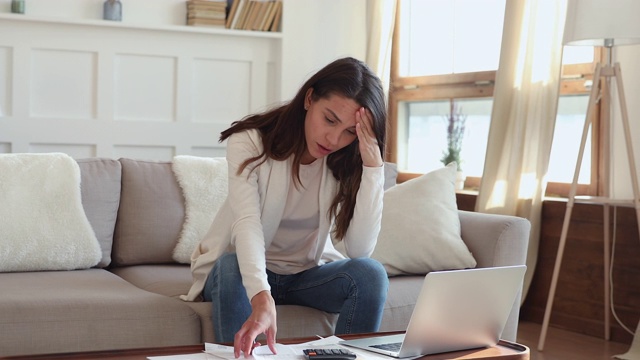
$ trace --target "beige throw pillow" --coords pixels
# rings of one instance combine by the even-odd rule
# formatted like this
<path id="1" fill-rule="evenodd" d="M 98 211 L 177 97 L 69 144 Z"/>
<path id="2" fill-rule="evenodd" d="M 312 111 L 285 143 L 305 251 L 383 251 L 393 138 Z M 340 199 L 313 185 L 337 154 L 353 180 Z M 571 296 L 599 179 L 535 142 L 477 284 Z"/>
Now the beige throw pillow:
<path id="1" fill-rule="evenodd" d="M 476 261 L 461 238 L 461 232 L 455 192 L 456 164 L 452 163 L 444 167 L 393 187 L 385 191 L 381 229 L 376 247 L 372 257 L 384 265 L 389 276 L 412 274 L 425 274 L 431 271 L 454 269 L 471 268 L 476 266 Z"/>

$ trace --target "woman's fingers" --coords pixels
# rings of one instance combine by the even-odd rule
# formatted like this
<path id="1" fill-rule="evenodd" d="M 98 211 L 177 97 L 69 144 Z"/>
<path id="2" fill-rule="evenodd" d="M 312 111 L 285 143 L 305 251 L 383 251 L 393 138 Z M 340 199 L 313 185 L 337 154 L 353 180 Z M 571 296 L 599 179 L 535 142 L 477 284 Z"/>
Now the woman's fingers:
<path id="1" fill-rule="evenodd" d="M 372 121 L 373 123 L 372 117 L 369 111 L 362 107 L 356 113 L 356 131 L 358 136 L 360 153 L 361 153 L 363 164 L 370 167 L 377 167 L 382 166 L 383 163 L 378 144 L 377 139 L 373 130 Z"/>

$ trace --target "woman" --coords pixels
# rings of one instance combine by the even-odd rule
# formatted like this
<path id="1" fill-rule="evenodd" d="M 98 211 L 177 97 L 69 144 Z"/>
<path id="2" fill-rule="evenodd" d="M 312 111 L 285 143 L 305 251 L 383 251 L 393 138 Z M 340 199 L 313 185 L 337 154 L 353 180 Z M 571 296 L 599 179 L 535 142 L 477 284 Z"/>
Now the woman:
<path id="1" fill-rule="evenodd" d="M 200 296 L 213 304 L 212 321 L 217 342 L 234 342 L 234 356 L 239 357 L 242 351 L 247 357 L 256 345 L 255 338 L 264 332 L 271 351 L 275 353 L 276 304 L 296 304 L 339 314 L 335 334 L 378 331 L 389 282 L 383 266 L 369 257 L 374 249 L 381 221 L 384 175 L 383 160 L 386 132 L 386 111 L 383 91 L 379 80 L 363 62 L 352 58 L 342 58 L 331 63 L 314 75 L 305 83 L 291 102 L 264 113 L 246 117 L 221 133 L 220 141 L 228 140 L 229 192 L 227 199 L 215 218 L 209 231 L 192 255 L 194 283 L 186 300 L 193 300 Z M 341 241 L 349 259 L 345 259 L 332 245 Z"/>

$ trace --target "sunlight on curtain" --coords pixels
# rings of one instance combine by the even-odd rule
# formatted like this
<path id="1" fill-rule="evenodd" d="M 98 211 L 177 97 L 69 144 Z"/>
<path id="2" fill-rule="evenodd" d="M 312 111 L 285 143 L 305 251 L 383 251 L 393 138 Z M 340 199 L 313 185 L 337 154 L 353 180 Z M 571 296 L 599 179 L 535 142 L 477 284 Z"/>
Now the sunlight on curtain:
<path id="1" fill-rule="evenodd" d="M 541 182 L 538 177 L 535 173 L 529 172 L 531 173 L 523 173 L 521 178 L 518 196 L 519 199 L 533 199 L 536 193 L 536 189 L 540 188 Z"/>
<path id="2" fill-rule="evenodd" d="M 388 94 L 390 74 L 390 64 L 393 32 L 396 9 L 396 0 L 372 0 L 367 3 L 368 21 L 368 38 L 366 63 L 376 74 L 382 81 L 385 92 Z"/>
<path id="3" fill-rule="evenodd" d="M 525 0 L 521 1 L 507 1 L 499 68 L 496 75 L 492 116 L 482 180 L 476 204 L 476 211 L 519 216 L 529 219 L 532 226 L 527 257 L 528 270 L 525 278 L 523 300 L 526 295 L 534 272 L 538 250 L 542 201 L 546 185 L 545 177 L 547 172 L 555 123 L 561 70 L 563 30 L 566 12 L 566 1 L 548 0 Z"/>
<path id="4" fill-rule="evenodd" d="M 518 188 L 518 199 L 534 199 L 537 189 L 542 185 L 535 173 L 526 173 L 522 174 Z M 495 195 L 489 199 L 490 203 L 487 204 L 487 209 L 503 209 L 507 207 L 506 201 L 508 194 L 508 180 L 497 180 L 494 184 L 492 192 Z"/>

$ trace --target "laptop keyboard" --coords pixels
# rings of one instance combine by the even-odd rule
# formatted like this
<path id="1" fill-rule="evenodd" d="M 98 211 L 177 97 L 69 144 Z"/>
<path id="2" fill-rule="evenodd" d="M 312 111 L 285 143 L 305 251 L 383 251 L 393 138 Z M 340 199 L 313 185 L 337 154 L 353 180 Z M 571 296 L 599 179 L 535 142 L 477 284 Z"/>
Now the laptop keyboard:
<path id="1" fill-rule="evenodd" d="M 379 349 L 388 351 L 397 352 L 400 350 L 402 343 L 403 342 L 399 342 L 395 343 L 381 344 L 375 345 L 371 345 L 371 347 L 377 348 Z"/>

